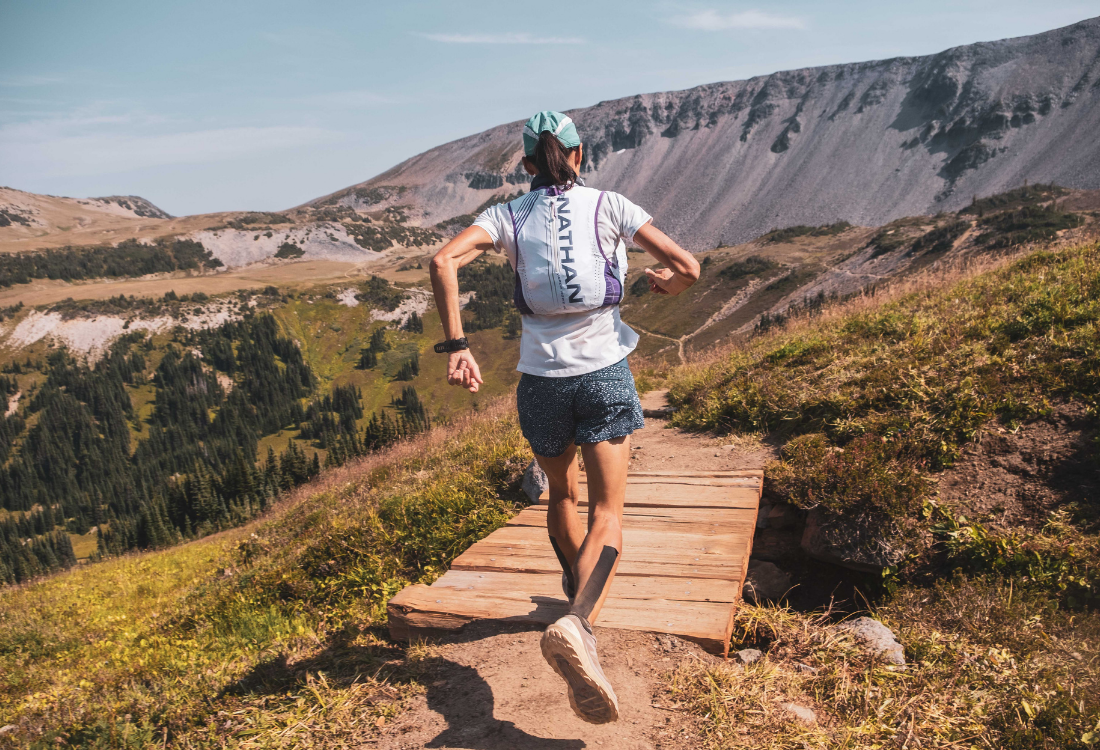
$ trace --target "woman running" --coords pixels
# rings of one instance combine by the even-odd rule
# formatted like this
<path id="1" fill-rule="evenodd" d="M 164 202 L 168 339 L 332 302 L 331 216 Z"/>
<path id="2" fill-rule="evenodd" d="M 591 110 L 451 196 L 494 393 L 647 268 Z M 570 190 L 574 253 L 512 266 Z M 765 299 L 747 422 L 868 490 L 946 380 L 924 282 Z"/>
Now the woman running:
<path id="1" fill-rule="evenodd" d="M 617 697 L 600 667 L 592 627 L 607 596 L 622 552 L 622 520 L 632 431 L 643 427 L 642 407 L 625 357 L 637 347 L 638 334 L 620 320 L 619 308 L 627 269 L 626 243 L 633 241 L 665 266 L 660 271 L 646 270 L 651 292 L 677 295 L 698 280 L 699 263 L 652 224 L 650 215 L 619 194 L 587 188 L 578 176 L 584 147 L 569 116 L 545 110 L 534 115 L 523 128 L 524 168 L 534 177 L 528 195 L 488 209 L 436 254 L 430 266 L 434 295 L 447 339 L 435 351 L 449 353 L 448 382 L 476 393 L 484 381 L 462 331 L 457 270 L 490 249 L 505 254 L 515 272 L 514 302 L 522 316 L 517 402 L 521 428 L 549 482 L 548 530 L 551 544 L 563 570 L 563 586 L 571 611 L 545 630 L 540 647 L 548 663 L 567 683 L 571 707 L 585 722 L 604 723 L 618 719 Z M 578 445 L 581 449 L 587 474 L 589 506 L 587 532 L 578 514 Z"/>

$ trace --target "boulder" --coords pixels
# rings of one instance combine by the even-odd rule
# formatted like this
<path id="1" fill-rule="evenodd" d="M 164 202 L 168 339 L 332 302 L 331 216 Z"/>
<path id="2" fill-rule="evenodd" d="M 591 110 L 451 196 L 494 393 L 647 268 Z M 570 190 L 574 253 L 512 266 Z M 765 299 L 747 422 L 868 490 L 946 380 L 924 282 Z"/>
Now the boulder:
<path id="1" fill-rule="evenodd" d="M 768 517 L 772 506 L 765 502 L 764 502 L 759 505 L 756 526 L 757 529 L 763 529 L 768 527 Z"/>
<path id="2" fill-rule="evenodd" d="M 814 508 L 808 515 L 801 541 L 801 549 L 812 558 L 862 572 L 879 573 L 883 568 L 897 564 L 904 558 L 906 550 L 904 543 L 899 541 L 900 534 L 895 524 L 884 518 L 869 516 L 845 516 L 829 513 L 820 508 Z"/>
<path id="3" fill-rule="evenodd" d="M 763 654 L 760 650 L 754 649 L 744 649 L 736 652 L 736 654 L 740 661 L 746 665 L 754 663 L 764 657 Z"/>
<path id="4" fill-rule="evenodd" d="M 773 562 L 788 562 L 804 557 L 800 545 L 801 535 L 793 530 L 757 529 L 754 535 L 752 557 Z"/>
<path id="5" fill-rule="evenodd" d="M 810 708 L 793 703 L 782 703 L 779 707 L 792 717 L 803 724 L 812 725 L 816 723 L 816 713 Z"/>
<path id="6" fill-rule="evenodd" d="M 866 652 L 879 656 L 889 663 L 901 666 L 906 664 L 903 648 L 892 631 L 880 622 L 869 617 L 860 617 L 834 625 L 831 629 L 838 634 L 850 636 L 863 647 Z"/>
<path id="7" fill-rule="evenodd" d="M 766 601 L 779 601 L 791 589 L 791 580 L 788 574 L 771 562 L 750 559 L 749 565 L 743 591 L 743 595 L 751 601 L 758 603 Z"/>
<path id="8" fill-rule="evenodd" d="M 531 503 L 537 503 L 543 492 L 547 490 L 549 486 L 548 479 L 543 471 L 536 461 L 532 461 L 525 471 L 521 483 L 521 488 L 529 499 Z"/>
<path id="9" fill-rule="evenodd" d="M 767 516 L 767 525 L 769 528 L 780 529 L 792 528 L 798 525 L 799 521 L 799 517 L 798 510 L 792 505 L 785 503 L 776 503 L 770 507 Z"/>

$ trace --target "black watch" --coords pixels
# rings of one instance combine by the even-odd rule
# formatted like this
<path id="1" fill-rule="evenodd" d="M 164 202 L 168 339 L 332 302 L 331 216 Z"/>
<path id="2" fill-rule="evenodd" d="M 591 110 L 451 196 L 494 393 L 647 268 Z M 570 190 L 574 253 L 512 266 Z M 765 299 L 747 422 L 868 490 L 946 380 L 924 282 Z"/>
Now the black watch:
<path id="1" fill-rule="evenodd" d="M 433 347 L 436 353 L 451 353 L 463 350 L 469 349 L 468 342 L 466 336 L 458 339 L 451 339 L 437 344 Z"/>

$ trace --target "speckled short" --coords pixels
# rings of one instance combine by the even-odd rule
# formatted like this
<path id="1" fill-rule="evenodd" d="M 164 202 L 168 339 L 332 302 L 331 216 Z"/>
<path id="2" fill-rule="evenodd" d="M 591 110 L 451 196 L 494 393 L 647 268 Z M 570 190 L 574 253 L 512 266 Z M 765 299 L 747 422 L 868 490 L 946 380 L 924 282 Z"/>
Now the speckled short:
<path id="1" fill-rule="evenodd" d="M 536 454 L 547 457 L 561 456 L 571 443 L 579 444 L 596 443 L 628 435 L 644 426 L 643 414 L 632 374 L 625 358 L 615 364 L 593 372 L 571 377 L 548 377 L 522 374 L 517 390 L 517 399 L 521 430 Z"/>

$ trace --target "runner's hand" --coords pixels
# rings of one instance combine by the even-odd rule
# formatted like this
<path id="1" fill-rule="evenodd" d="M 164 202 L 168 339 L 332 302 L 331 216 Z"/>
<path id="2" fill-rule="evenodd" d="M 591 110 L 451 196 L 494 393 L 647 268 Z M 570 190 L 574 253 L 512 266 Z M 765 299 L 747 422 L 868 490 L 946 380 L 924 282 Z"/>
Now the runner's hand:
<path id="1" fill-rule="evenodd" d="M 467 389 L 472 393 L 476 393 L 479 389 L 480 384 L 484 383 L 478 365 L 469 349 L 450 353 L 449 358 L 447 380 L 452 385 L 457 385 Z"/>
<path id="2" fill-rule="evenodd" d="M 650 290 L 655 293 L 666 295 L 677 295 L 687 289 L 690 285 L 685 283 L 670 269 L 666 268 L 655 271 L 646 267 L 645 272 L 650 285 Z"/>

